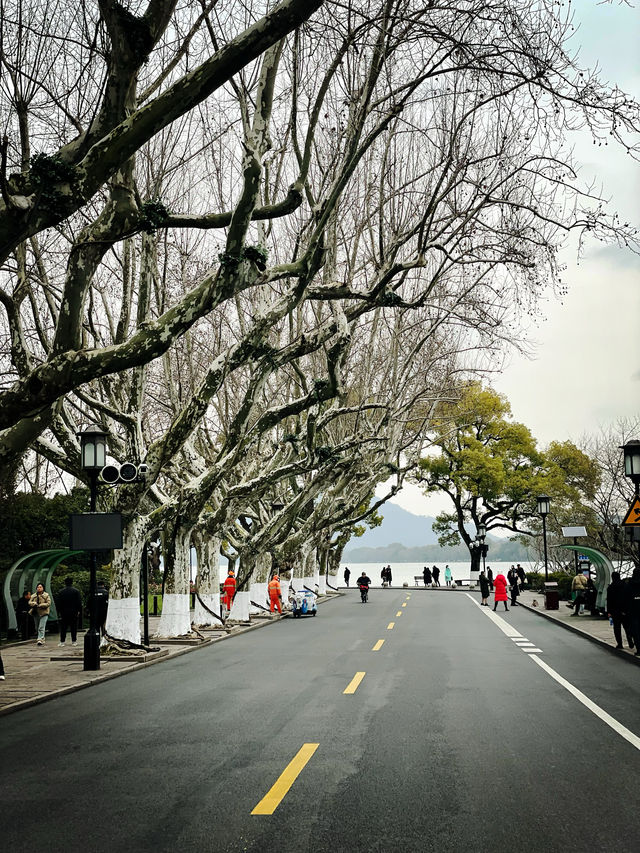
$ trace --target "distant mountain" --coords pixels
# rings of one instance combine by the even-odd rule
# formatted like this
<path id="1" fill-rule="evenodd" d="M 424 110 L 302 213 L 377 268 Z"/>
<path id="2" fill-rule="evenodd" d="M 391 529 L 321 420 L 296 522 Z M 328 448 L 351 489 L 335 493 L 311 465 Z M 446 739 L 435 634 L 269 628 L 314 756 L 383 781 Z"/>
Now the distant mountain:
<path id="1" fill-rule="evenodd" d="M 385 519 L 379 527 L 369 529 L 360 537 L 352 537 L 347 547 L 348 549 L 375 548 L 384 547 L 394 544 L 408 548 L 437 543 L 437 539 L 432 530 L 433 517 L 415 515 L 395 504 L 387 503 L 377 511 Z M 354 559 L 349 557 L 350 549 L 345 552 L 345 558 Z"/>

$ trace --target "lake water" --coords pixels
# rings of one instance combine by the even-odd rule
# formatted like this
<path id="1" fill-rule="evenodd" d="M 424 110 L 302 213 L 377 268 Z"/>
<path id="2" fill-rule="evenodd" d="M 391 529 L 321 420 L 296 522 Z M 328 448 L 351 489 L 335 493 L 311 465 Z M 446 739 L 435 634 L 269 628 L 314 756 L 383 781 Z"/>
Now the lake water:
<path id="1" fill-rule="evenodd" d="M 414 577 L 419 575 L 421 586 L 424 564 L 432 569 L 433 563 L 391 563 L 392 577 L 392 586 L 401 586 L 406 582 L 411 587 L 415 585 Z M 344 585 L 343 573 L 346 566 L 351 570 L 350 585 L 354 585 L 358 576 L 364 571 L 372 581 L 372 586 L 382 586 L 380 573 L 384 564 L 372 563 L 346 563 L 341 564 L 337 579 L 340 585 Z M 470 571 L 470 561 L 448 563 L 453 575 L 453 580 L 459 579 L 463 581 L 463 585 L 469 581 Z M 517 562 L 494 562 L 488 561 L 486 567 L 491 567 L 494 577 L 501 572 L 506 575 L 512 564 L 517 566 Z M 535 563 L 526 562 L 520 562 L 526 572 L 539 570 Z M 444 587 L 444 570 L 447 563 L 435 563 L 440 569 L 440 584 Z M 335 583 L 335 576 L 329 583 Z"/>

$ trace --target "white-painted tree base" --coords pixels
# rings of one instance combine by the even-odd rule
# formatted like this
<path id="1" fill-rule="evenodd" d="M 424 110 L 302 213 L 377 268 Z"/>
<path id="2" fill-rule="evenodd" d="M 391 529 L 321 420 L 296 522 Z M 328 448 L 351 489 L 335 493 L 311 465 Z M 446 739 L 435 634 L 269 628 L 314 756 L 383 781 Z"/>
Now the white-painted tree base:
<path id="1" fill-rule="evenodd" d="M 204 609 L 197 597 L 196 597 L 193 621 L 195 625 L 201 627 L 219 626 L 223 623 L 221 619 L 217 619 Z M 216 613 L 221 614 L 220 594 L 211 594 L 201 593 L 200 597 L 206 606 Z"/>
<path id="2" fill-rule="evenodd" d="M 250 592 L 237 592 L 234 599 L 228 619 L 231 621 L 244 622 L 250 622 Z"/>
<path id="3" fill-rule="evenodd" d="M 325 575 L 320 575 L 318 581 L 318 595 L 325 595 L 327 591 L 326 583 L 326 579 Z"/>
<path id="4" fill-rule="evenodd" d="M 182 636 L 191 632 L 191 619 L 189 607 L 189 594 L 184 594 L 166 593 L 163 597 L 162 612 L 157 632 L 154 636 L 159 637 L 177 637 Z"/>
<path id="5" fill-rule="evenodd" d="M 316 592 L 316 580 L 315 576 L 307 576 L 302 579 L 303 584 L 303 588 L 305 588 L 312 591 L 312 592 Z"/>
<path id="6" fill-rule="evenodd" d="M 292 577 L 290 583 L 294 591 L 297 592 L 301 591 L 303 588 L 303 578 L 297 577 Z"/>
<path id="7" fill-rule="evenodd" d="M 109 599 L 106 626 L 106 631 L 112 638 L 124 639 L 137 644 L 141 644 L 140 617 L 140 603 L 137 596 L 132 598 L 118 599 L 113 598 Z"/>
<path id="8" fill-rule="evenodd" d="M 249 593 L 250 601 L 255 602 L 263 607 L 269 608 L 268 593 L 268 587 L 267 583 L 254 583 L 250 585 Z M 250 615 L 257 615 L 264 614 L 264 611 L 250 603 Z"/>

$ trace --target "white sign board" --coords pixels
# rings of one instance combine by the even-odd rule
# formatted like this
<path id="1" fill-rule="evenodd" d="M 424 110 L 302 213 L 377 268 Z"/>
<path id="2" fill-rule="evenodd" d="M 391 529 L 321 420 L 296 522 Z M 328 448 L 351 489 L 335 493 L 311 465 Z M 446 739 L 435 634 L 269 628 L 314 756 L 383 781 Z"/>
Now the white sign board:
<path id="1" fill-rule="evenodd" d="M 585 526 L 570 526 L 568 527 L 562 527 L 562 533 L 564 537 L 587 537 L 587 532 Z"/>

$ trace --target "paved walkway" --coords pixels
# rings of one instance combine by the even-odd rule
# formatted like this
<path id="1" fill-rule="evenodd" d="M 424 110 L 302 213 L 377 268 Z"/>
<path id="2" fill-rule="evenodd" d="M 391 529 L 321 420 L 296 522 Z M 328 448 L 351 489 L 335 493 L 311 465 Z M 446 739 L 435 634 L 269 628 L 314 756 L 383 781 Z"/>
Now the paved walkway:
<path id="1" fill-rule="evenodd" d="M 265 625 L 273 621 L 269 615 L 252 619 L 251 625 L 237 625 L 228 630 L 201 631 L 205 640 L 194 639 L 154 640 L 153 635 L 161 617 L 150 617 L 151 646 L 158 651 L 118 656 L 102 656 L 100 671 L 83 671 L 83 648 L 84 634 L 79 631 L 77 647 L 71 646 L 69 638 L 65 647 L 58 647 L 59 636 L 55 634 L 47 634 L 45 646 L 37 646 L 35 639 L 25 642 L 4 644 L 0 647 L 5 671 L 6 679 L 0 682 L 0 715 L 21 709 L 89 686 L 191 651 Z"/>

